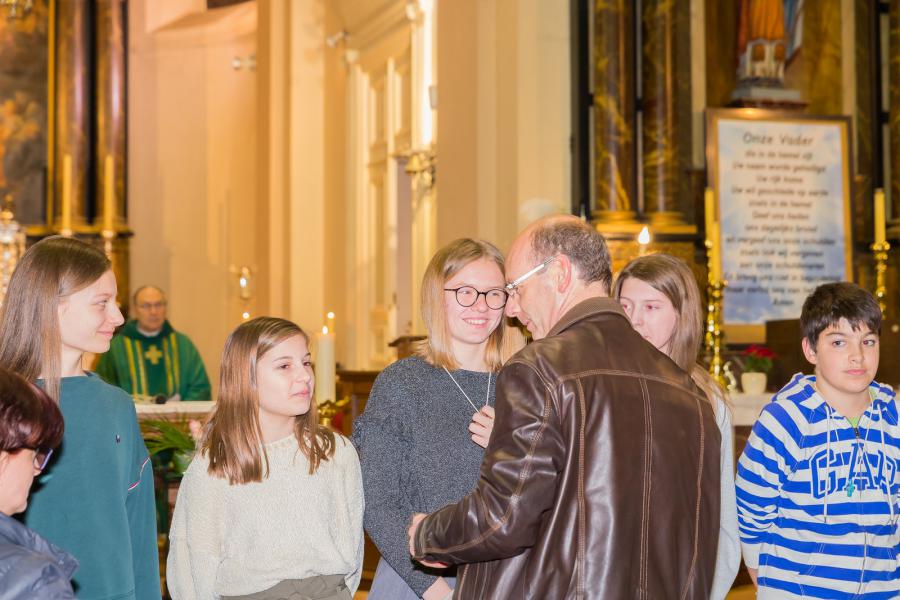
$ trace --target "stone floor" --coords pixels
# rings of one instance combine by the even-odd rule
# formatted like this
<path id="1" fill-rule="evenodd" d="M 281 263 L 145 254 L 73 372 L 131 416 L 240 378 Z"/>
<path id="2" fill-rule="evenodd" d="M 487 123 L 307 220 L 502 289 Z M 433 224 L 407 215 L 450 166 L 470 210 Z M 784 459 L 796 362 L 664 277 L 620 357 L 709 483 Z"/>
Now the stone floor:
<path id="1" fill-rule="evenodd" d="M 727 596 L 726 600 L 753 600 L 755 597 L 755 590 L 753 586 L 740 586 L 733 589 Z M 368 592 L 366 591 L 359 591 L 354 595 L 354 600 L 364 600 L 367 598 Z"/>

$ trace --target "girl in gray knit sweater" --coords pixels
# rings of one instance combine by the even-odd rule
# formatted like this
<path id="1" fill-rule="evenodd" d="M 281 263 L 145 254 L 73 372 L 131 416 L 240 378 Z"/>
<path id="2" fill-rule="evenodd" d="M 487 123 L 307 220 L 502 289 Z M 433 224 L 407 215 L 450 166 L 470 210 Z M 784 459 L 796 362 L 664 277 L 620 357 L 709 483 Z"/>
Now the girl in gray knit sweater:
<path id="1" fill-rule="evenodd" d="M 364 413 L 356 421 L 352 439 L 360 454 L 366 502 L 365 527 L 382 554 L 368 600 L 449 599 L 454 583 L 453 572 L 429 570 L 411 561 L 408 550 L 407 527 L 412 513 L 429 513 L 462 498 L 474 488 L 485 448 L 492 430 L 495 376 L 503 362 L 525 343 L 519 331 L 506 323 L 503 315 L 506 296 L 502 254 L 488 242 L 460 238 L 437 252 L 428 266 L 422 282 L 422 312 L 429 338 L 419 346 L 417 356 L 398 361 L 384 370 L 376 380 Z"/>

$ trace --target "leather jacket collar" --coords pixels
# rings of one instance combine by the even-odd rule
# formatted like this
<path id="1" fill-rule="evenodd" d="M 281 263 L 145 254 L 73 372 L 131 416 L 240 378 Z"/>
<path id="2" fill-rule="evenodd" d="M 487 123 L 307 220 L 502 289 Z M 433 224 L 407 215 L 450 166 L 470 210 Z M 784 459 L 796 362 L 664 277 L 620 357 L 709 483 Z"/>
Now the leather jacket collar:
<path id="1" fill-rule="evenodd" d="M 550 330 L 546 337 L 557 335 L 575 324 L 594 315 L 602 313 L 611 313 L 620 315 L 627 320 L 628 318 L 618 301 L 613 298 L 606 296 L 601 297 L 597 296 L 580 302 L 563 315 L 555 325 Z"/>

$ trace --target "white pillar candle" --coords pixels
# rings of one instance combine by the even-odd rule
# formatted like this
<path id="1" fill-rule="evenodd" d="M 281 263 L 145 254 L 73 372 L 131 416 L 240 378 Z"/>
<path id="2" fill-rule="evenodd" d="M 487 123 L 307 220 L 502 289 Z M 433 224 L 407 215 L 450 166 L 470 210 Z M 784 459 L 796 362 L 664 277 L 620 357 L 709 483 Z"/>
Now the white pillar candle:
<path id="1" fill-rule="evenodd" d="M 102 229 L 105 231 L 112 231 L 114 226 L 115 208 L 115 194 L 114 163 L 112 155 L 107 155 L 105 159 L 104 199 L 103 222 Z"/>
<path id="2" fill-rule="evenodd" d="M 322 328 L 322 332 L 316 335 L 315 375 L 316 379 L 315 386 L 315 398 L 318 405 L 328 401 L 337 401 L 335 389 L 336 384 L 335 369 L 335 341 L 334 334 L 330 332 L 327 326 Z"/>
<path id="3" fill-rule="evenodd" d="M 62 195 L 60 215 L 60 228 L 64 235 L 71 235 L 72 217 L 72 158 L 70 154 L 65 154 L 63 164 L 63 178 Z"/>
<path id="4" fill-rule="evenodd" d="M 885 195 L 883 189 L 876 189 L 874 197 L 874 241 L 880 244 L 886 242 L 886 216 Z"/>
<path id="5" fill-rule="evenodd" d="M 721 281 L 722 277 L 721 269 L 719 223 L 716 217 L 716 201 L 715 194 L 712 188 L 706 188 L 705 195 L 705 214 L 706 238 L 710 241 L 712 246 L 709 250 L 708 258 L 710 265 L 710 276 L 715 281 Z"/>

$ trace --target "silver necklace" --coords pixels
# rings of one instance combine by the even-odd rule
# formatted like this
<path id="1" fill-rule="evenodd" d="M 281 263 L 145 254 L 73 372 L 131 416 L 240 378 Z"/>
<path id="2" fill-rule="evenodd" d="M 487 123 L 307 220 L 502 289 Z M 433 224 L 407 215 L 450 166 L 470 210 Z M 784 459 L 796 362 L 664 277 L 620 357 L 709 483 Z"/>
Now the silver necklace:
<path id="1" fill-rule="evenodd" d="M 466 399 L 476 412 L 478 412 L 478 408 L 449 371 L 446 367 L 442 367 L 447 374 Z M 485 406 L 487 406 L 489 401 L 489 397 L 491 377 L 491 373 L 489 370 L 488 377 L 487 388 L 485 402 Z"/>

